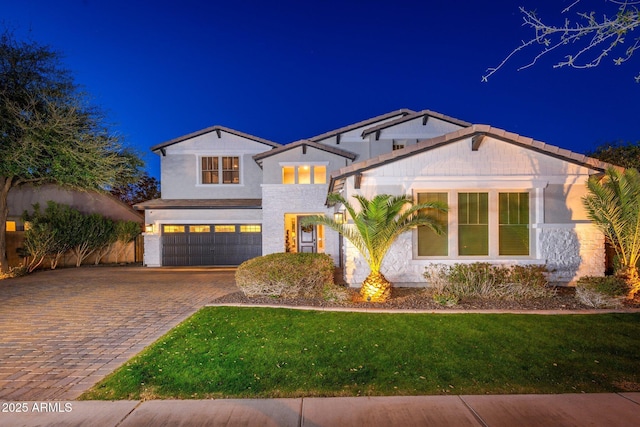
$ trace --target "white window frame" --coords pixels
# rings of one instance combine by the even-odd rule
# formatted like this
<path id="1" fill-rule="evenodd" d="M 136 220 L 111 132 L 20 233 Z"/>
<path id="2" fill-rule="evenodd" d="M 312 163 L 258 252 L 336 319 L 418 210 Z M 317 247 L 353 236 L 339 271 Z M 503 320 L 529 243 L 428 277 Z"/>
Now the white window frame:
<path id="1" fill-rule="evenodd" d="M 280 170 L 280 185 L 324 185 L 328 184 L 329 167 L 328 169 L 329 162 L 279 162 Z M 310 183 L 306 184 L 300 184 L 298 176 L 298 168 L 302 166 L 310 166 Z M 284 167 L 294 167 L 294 184 L 285 184 L 282 180 L 283 175 L 282 171 Z M 325 166 L 325 182 L 320 184 L 315 184 L 315 166 Z"/>
<path id="2" fill-rule="evenodd" d="M 523 260 L 536 259 L 536 239 L 535 232 L 536 204 L 538 200 L 536 188 L 507 188 L 493 187 L 489 188 L 457 188 L 453 189 L 421 188 L 413 190 L 414 200 L 417 200 L 417 193 L 435 192 L 446 193 L 449 201 L 448 206 L 448 256 L 418 256 L 418 234 L 416 229 L 412 232 L 413 252 L 413 259 L 418 260 L 453 260 L 457 261 L 474 260 L 486 261 Z M 525 193 L 529 193 L 529 255 L 499 255 L 499 193 Z M 459 227 L 458 220 L 458 193 L 488 193 L 488 204 L 489 208 L 488 217 L 488 255 L 459 255 L 458 232 Z"/>
<path id="3" fill-rule="evenodd" d="M 197 175 L 197 186 L 207 187 L 218 186 L 222 186 L 237 187 L 243 185 L 243 173 L 244 167 L 242 155 L 237 153 L 208 153 L 196 156 L 198 174 Z M 202 183 L 202 159 L 208 157 L 218 157 L 218 173 L 219 183 Z M 239 167 L 238 175 L 239 183 L 223 183 L 223 164 L 222 157 L 238 157 L 238 169 Z"/>

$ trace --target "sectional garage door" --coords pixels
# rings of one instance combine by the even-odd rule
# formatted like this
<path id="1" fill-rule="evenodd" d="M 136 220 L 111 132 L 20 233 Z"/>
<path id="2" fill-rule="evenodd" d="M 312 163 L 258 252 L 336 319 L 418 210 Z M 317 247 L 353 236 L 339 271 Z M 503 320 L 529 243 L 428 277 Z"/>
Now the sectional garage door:
<path id="1" fill-rule="evenodd" d="M 166 266 L 202 266 L 207 265 L 236 266 L 247 260 L 261 255 L 262 249 L 262 234 L 260 225 L 252 224 L 198 225 L 162 225 L 162 264 Z"/>

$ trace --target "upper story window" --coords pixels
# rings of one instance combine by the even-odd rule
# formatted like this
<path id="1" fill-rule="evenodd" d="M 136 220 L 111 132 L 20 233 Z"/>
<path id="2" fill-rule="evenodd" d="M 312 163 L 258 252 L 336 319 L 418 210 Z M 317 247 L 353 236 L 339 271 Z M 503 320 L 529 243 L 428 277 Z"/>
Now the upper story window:
<path id="1" fill-rule="evenodd" d="M 326 184 L 327 179 L 326 176 L 326 165 L 310 165 L 298 165 L 282 166 L 282 184 Z"/>
<path id="2" fill-rule="evenodd" d="M 201 158 L 201 184 L 240 184 L 240 161 L 239 157 L 229 156 L 206 156 Z"/>
<path id="3" fill-rule="evenodd" d="M 395 141 L 393 141 L 392 148 L 393 151 L 399 150 L 405 148 L 405 144 L 404 143 L 400 143 Z"/>

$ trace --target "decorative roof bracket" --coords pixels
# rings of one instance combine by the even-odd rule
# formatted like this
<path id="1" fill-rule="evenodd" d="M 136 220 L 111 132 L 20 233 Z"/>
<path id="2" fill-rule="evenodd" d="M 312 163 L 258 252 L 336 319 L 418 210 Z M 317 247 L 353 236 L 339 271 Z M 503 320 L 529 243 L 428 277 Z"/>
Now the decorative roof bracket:
<path id="1" fill-rule="evenodd" d="M 478 150 L 486 135 L 485 133 L 479 133 L 472 137 L 472 151 L 478 151 Z"/>

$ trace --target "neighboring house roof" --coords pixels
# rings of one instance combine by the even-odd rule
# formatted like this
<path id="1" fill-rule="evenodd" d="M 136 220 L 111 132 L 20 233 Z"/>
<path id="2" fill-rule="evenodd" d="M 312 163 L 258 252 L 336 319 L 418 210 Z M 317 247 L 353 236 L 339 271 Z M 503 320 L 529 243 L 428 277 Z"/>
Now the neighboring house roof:
<path id="1" fill-rule="evenodd" d="M 20 217 L 24 211 L 32 212 L 34 204 L 39 203 L 42 210 L 46 208 L 47 202 L 52 201 L 69 206 L 85 214 L 97 213 L 110 219 L 132 221 L 142 223 L 143 219 L 140 213 L 136 211 L 109 193 L 104 193 L 93 191 L 86 191 L 67 188 L 54 184 L 44 184 L 39 186 L 25 185 L 12 188 L 9 192 L 8 197 L 9 217 Z"/>
<path id="2" fill-rule="evenodd" d="M 440 136 L 421 141 L 416 144 L 360 162 L 342 168 L 331 175 L 329 186 L 329 193 L 338 191 L 343 188 L 345 179 L 351 176 L 359 174 L 365 171 L 425 152 L 456 141 L 471 137 L 473 138 L 473 149 L 477 149 L 481 145 L 483 137 L 488 136 L 528 149 L 533 150 L 566 161 L 588 167 L 594 170 L 603 172 L 609 167 L 615 166 L 597 159 L 577 153 L 552 145 L 487 125 L 473 125 L 466 128 Z"/>
<path id="3" fill-rule="evenodd" d="M 275 155 L 300 147 L 304 150 L 308 147 L 310 147 L 344 157 L 353 161 L 358 156 L 355 153 L 335 147 L 308 140 L 300 140 L 265 152 L 257 154 L 253 156 L 254 160 L 260 165 L 262 164 L 262 160 L 268 157 Z"/>
<path id="4" fill-rule="evenodd" d="M 179 137 L 151 147 L 151 151 L 154 152 L 160 151 L 164 156 L 165 152 L 164 149 L 167 147 L 181 142 L 190 139 L 213 132 L 216 132 L 219 138 L 221 138 L 221 133 L 224 132 L 261 143 L 273 147 L 279 147 L 282 145 L 277 143 L 245 133 L 221 126 L 217 125 L 204 129 Z"/>
<path id="5" fill-rule="evenodd" d="M 473 125 L 471 123 L 435 112 L 428 110 L 422 110 L 422 111 L 406 115 L 405 116 L 392 121 L 386 122 L 381 124 L 364 130 L 362 134 L 363 138 L 371 134 L 396 125 L 399 124 L 422 117 L 423 119 L 423 124 L 426 124 L 429 117 L 431 117 L 454 124 L 458 125 L 462 127 L 467 127 Z"/>
<path id="6" fill-rule="evenodd" d="M 154 199 L 133 205 L 136 210 L 165 209 L 261 209 L 262 205 L 262 199 Z"/>
<path id="7" fill-rule="evenodd" d="M 414 110 L 406 109 L 401 109 L 381 115 L 337 129 L 312 137 L 307 139 L 316 142 L 356 129 L 364 127 L 380 121 L 389 119 L 394 117 L 399 116 L 403 117 L 410 114 L 415 114 Z"/>

